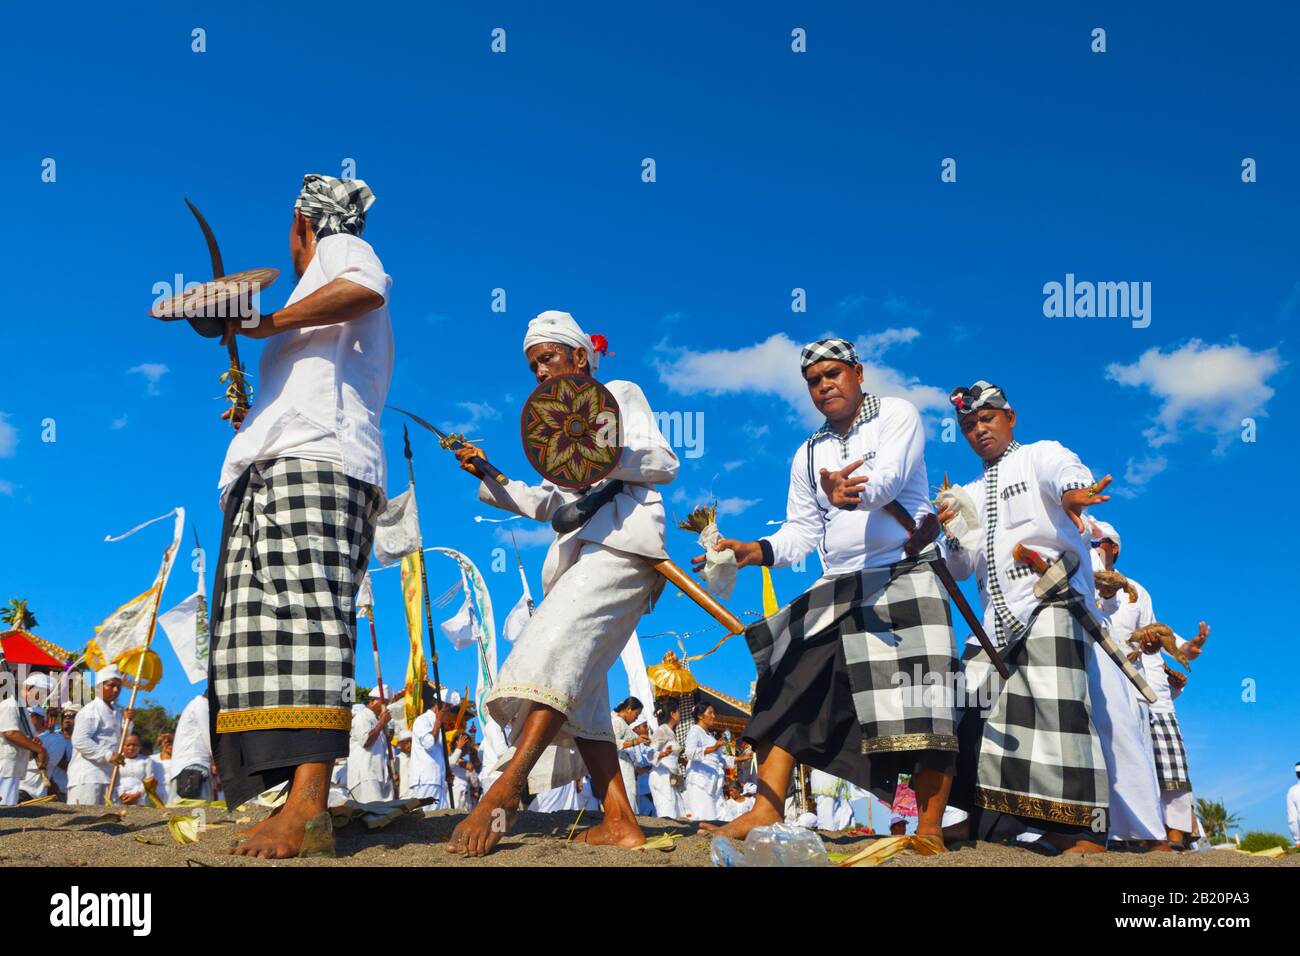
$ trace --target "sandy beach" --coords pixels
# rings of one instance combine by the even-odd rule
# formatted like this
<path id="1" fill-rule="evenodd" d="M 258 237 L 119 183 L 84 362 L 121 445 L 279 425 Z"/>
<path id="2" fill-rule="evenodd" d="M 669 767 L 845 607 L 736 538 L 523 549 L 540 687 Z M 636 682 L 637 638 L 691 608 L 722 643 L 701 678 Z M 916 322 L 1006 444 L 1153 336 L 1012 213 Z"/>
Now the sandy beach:
<path id="1" fill-rule="evenodd" d="M 648 836 L 671 832 L 683 835 L 670 852 L 588 847 L 566 839 L 578 814 L 572 812 L 552 814 L 521 813 L 515 831 L 487 858 L 468 860 L 447 853 L 442 845 L 464 813 L 446 810 L 427 818 L 417 814 L 404 815 L 384 828 L 370 829 L 355 821 L 337 829 L 337 857 L 266 862 L 224 855 L 240 830 L 270 813 L 262 806 L 236 814 L 214 809 L 206 810 L 209 826 L 194 844 L 178 845 L 168 832 L 168 816 L 192 811 L 128 807 L 111 808 L 124 814 L 122 821 L 101 819 L 109 808 L 71 807 L 60 803 L 0 810 L 0 866 L 113 866 L 136 867 L 205 866 L 397 866 L 401 867 L 526 866 L 630 867 L 643 866 L 709 866 L 709 837 L 678 822 L 644 818 L 640 821 Z M 962 845 L 940 856 L 899 855 L 883 866 L 1065 866 L 1184 867 L 1193 866 L 1300 867 L 1300 854 L 1273 860 L 1226 851 L 1174 854 L 1109 853 L 1086 856 L 1049 857 L 1021 848 L 981 843 Z M 867 846 L 871 838 L 828 835 L 822 837 L 830 853 L 849 853 Z M 599 818 L 587 813 L 581 823 L 584 827 Z"/>

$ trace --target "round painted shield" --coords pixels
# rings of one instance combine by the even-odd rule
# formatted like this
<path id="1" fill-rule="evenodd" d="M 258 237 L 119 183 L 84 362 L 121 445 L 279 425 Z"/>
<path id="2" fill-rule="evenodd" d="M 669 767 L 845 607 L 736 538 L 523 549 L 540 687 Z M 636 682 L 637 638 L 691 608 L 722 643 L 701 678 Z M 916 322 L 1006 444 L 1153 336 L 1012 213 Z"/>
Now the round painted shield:
<path id="1" fill-rule="evenodd" d="M 526 401 L 521 418 L 521 432 L 525 453 L 530 463 L 545 479 L 566 488 L 587 488 L 605 477 L 614 469 L 622 450 L 622 438 L 618 404 L 610 391 L 596 379 L 581 374 L 571 374 L 550 379 L 538 386 Z"/>
<path id="2" fill-rule="evenodd" d="M 186 319 L 201 336 L 212 338 L 224 334 L 226 318 L 239 318 L 245 315 L 244 302 L 274 283 L 280 274 L 276 268 L 259 268 L 232 274 L 208 281 L 168 298 L 160 300 L 150 309 L 150 316 L 166 321 Z"/>

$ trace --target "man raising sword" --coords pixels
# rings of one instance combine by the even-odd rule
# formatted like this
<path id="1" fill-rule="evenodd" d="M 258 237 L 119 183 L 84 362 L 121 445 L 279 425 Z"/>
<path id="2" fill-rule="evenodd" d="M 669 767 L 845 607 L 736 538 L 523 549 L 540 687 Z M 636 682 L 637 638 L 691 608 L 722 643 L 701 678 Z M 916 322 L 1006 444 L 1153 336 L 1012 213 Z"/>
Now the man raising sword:
<path id="1" fill-rule="evenodd" d="M 497 768 L 502 774 L 451 836 L 448 851 L 471 856 L 485 855 L 500 840 L 515 815 L 525 783 L 534 794 L 580 780 L 589 769 L 595 795 L 604 807 L 604 821 L 575 837 L 587 843 L 635 847 L 645 842 L 622 782 L 612 728 L 606 677 L 639 621 L 665 584 L 654 565 L 667 559 L 664 539 L 666 522 L 659 486 L 674 480 L 679 460 L 659 431 L 641 389 L 629 381 L 611 381 L 605 384 L 618 403 L 624 438 L 620 459 L 599 490 L 612 492 L 582 525 L 556 535 L 543 566 L 544 599 L 527 623 L 483 702 L 499 727 L 510 726 L 510 748 Z M 539 385 L 559 375 L 595 373 L 600 353 L 569 313 L 548 310 L 529 322 L 522 350 Z M 538 486 L 483 480 L 478 495 L 485 503 L 540 521 L 550 521 L 562 507 L 576 502 L 584 496 L 547 481 Z M 468 444 L 455 452 L 463 468 L 481 479 L 485 476 L 475 463 L 483 453 Z"/>

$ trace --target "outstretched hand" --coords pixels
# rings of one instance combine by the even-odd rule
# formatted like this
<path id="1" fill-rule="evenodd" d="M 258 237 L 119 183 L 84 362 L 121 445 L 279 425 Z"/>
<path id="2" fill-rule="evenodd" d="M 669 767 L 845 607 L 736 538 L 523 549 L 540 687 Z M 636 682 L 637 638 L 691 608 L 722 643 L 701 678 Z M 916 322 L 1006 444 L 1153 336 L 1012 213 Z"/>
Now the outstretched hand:
<path id="1" fill-rule="evenodd" d="M 1206 622 L 1201 621 L 1199 627 L 1197 636 L 1182 647 L 1183 652 L 1189 660 L 1193 660 L 1199 657 L 1210 633 L 1210 629 Z"/>
<path id="2" fill-rule="evenodd" d="M 865 463 L 863 459 L 856 459 L 840 469 L 833 471 L 824 468 L 820 469 L 820 486 L 833 506 L 840 508 L 854 508 L 861 503 L 863 488 L 869 480 L 869 475 L 848 477 Z"/>
<path id="3" fill-rule="evenodd" d="M 1081 534 L 1088 533 L 1089 528 L 1085 524 L 1082 516 L 1084 508 L 1109 501 L 1111 496 L 1100 494 L 1113 482 L 1113 477 L 1109 474 L 1087 487 L 1068 491 L 1063 494 L 1061 500 L 1062 505 L 1074 524 Z"/>
<path id="4" fill-rule="evenodd" d="M 733 539 L 723 538 L 712 549 L 717 552 L 732 550 L 735 554 L 737 567 L 744 567 L 762 564 L 762 549 L 758 542 L 743 542 Z M 692 558 L 692 572 L 701 573 L 707 562 L 707 557 L 704 553 Z"/>

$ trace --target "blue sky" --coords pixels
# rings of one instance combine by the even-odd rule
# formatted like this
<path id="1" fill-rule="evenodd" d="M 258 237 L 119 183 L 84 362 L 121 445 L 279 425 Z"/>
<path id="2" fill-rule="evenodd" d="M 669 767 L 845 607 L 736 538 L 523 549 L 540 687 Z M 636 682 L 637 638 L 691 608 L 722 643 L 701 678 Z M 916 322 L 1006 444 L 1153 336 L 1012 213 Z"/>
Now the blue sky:
<path id="1" fill-rule="evenodd" d="M 390 400 L 438 422 L 469 425 L 508 474 L 528 477 L 515 421 L 531 385 L 518 346 L 526 320 L 544 308 L 563 308 L 612 342 L 604 376 L 638 380 L 655 408 L 704 422 L 702 455 L 684 459 L 672 506 L 680 515 L 710 494 L 725 501 L 724 533 L 753 538 L 783 514 L 788 461 L 812 421 L 789 356 L 794 344 L 830 331 L 860 340 L 878 388 L 914 399 L 930 420 L 929 475 L 970 481 L 979 465 L 964 442 L 944 443 L 940 395 L 982 377 L 1003 385 L 1020 412 L 1020 439 L 1059 439 L 1123 492 L 1100 511 L 1125 537 L 1121 568 L 1149 587 L 1159 617 L 1187 635 L 1205 618 L 1214 633 L 1179 705 L 1197 794 L 1224 798 L 1251 828 L 1284 829 L 1283 794 L 1300 751 L 1297 657 L 1281 601 L 1296 567 L 1272 533 L 1296 457 L 1294 350 L 1287 333 L 1300 308 L 1294 225 L 1300 216 L 1293 10 L 1231 15 L 1212 5 L 1079 5 L 990 16 L 954 3 L 847 10 L 836 5 L 750 4 L 741 13 L 687 5 L 501 4 L 385 14 L 324 1 L 307 18 L 265 5 L 144 6 L 128 25 L 109 10 L 16 12 L 1 44 L 9 106 L 0 163 L 7 182 L 8 358 L 0 409 L 0 597 L 26 596 L 51 641 L 80 647 L 107 613 L 148 586 L 165 531 L 109 546 L 101 539 L 182 503 L 207 547 L 217 547 L 216 481 L 228 433 L 219 421 L 221 348 L 146 317 L 155 282 L 206 278 L 207 254 L 181 197 L 202 207 L 220 238 L 228 270 L 277 265 L 286 275 L 265 299 L 277 307 L 293 288 L 286 244 L 291 202 L 304 172 L 338 174 L 347 158 L 378 195 L 366 233 L 392 275 L 397 361 Z M 490 572 L 500 527 L 477 523 L 473 484 L 422 434 L 415 439 L 425 539 L 465 550 L 486 573 L 501 620 L 519 594 L 516 571 Z M 1151 320 L 1044 317 L 1043 285 L 1078 280 L 1151 283 Z M 702 681 L 743 698 L 754 671 L 740 639 L 695 666 Z M 376 593 L 385 666 L 396 676 L 406 660 L 395 572 Z M 671 592 L 641 627 L 646 634 L 703 629 L 710 620 Z M 392 494 L 405 487 L 399 422 L 386 418 Z M 177 709 L 191 692 L 175 662 L 155 696 Z M 447 683 L 472 682 L 473 657 L 443 650 Z M 777 593 L 787 601 L 813 580 L 814 570 L 776 574 Z M 731 606 L 759 608 L 758 575 L 743 577 Z M 690 536 L 670 530 L 670 550 L 681 565 L 695 552 Z M 536 592 L 543 547 L 530 542 L 523 552 Z M 454 566 L 432 564 L 435 595 L 456 581 Z M 194 582 L 178 569 L 165 603 L 179 602 Z M 651 662 L 675 643 L 663 636 L 644 642 Z M 711 647 L 717 630 L 686 640 L 692 653 Z M 1092 28 L 1106 29 L 1106 53 L 1090 52 Z M 793 28 L 807 30 L 807 53 L 791 52 Z M 506 53 L 490 52 L 495 27 L 506 29 Z M 1257 183 L 1241 182 L 1245 157 L 1257 161 Z M 193 28 L 206 30 L 206 53 L 191 52 Z M 793 289 L 806 289 L 806 312 L 791 311 Z M 489 310 L 496 289 L 506 289 L 506 313 Z M 1256 420 L 1254 442 L 1241 441 L 1243 417 Z M 644 158 L 656 161 L 656 182 L 641 181 Z M 940 179 L 944 159 L 956 160 L 956 182 Z M 245 361 L 255 370 L 259 345 L 243 342 Z"/>

